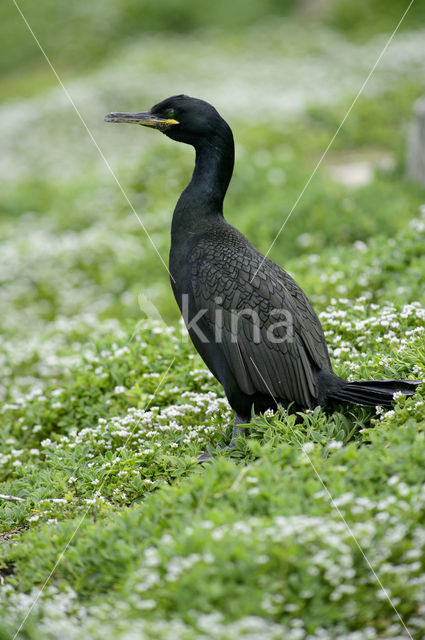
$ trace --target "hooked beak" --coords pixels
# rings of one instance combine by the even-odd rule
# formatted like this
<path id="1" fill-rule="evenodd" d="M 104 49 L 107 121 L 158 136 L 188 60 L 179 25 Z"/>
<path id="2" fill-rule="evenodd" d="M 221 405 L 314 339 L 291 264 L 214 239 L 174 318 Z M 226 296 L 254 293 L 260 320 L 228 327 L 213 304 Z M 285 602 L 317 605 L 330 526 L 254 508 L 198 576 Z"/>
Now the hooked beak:
<path id="1" fill-rule="evenodd" d="M 165 131 L 171 126 L 178 124 L 180 123 L 176 120 L 171 118 L 168 119 L 159 117 L 154 115 L 150 112 L 142 112 L 138 113 L 112 113 L 108 114 L 104 117 L 104 121 L 107 122 L 126 123 L 137 124 L 144 126 L 152 127 L 161 131 Z"/>

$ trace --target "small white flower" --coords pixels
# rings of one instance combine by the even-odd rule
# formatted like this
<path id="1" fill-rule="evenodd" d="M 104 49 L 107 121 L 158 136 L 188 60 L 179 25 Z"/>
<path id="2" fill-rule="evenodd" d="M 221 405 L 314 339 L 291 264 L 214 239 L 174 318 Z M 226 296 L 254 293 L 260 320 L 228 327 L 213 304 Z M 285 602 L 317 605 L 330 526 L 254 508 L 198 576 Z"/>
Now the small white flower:
<path id="1" fill-rule="evenodd" d="M 332 449 L 335 450 L 340 449 L 343 445 L 344 444 L 340 441 L 336 440 L 330 440 L 327 445 L 328 449 Z"/>
<path id="2" fill-rule="evenodd" d="M 114 393 L 117 394 L 122 394 L 126 392 L 126 388 L 124 386 L 120 385 L 119 385 L 114 388 Z"/>
<path id="3" fill-rule="evenodd" d="M 302 445 L 302 450 L 304 453 L 308 453 L 314 450 L 314 443 L 312 442 L 307 442 Z"/>

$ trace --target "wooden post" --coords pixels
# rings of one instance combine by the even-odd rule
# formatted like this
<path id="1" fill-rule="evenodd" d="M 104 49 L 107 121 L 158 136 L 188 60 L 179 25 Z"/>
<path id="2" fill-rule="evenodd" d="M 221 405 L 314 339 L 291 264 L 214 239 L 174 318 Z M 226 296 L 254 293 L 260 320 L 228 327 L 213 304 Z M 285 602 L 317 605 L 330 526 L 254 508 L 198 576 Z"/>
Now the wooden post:
<path id="1" fill-rule="evenodd" d="M 408 141 L 406 173 L 407 177 L 414 181 L 425 185 L 425 96 L 417 100 L 414 106 L 414 112 L 415 118 L 409 129 Z"/>

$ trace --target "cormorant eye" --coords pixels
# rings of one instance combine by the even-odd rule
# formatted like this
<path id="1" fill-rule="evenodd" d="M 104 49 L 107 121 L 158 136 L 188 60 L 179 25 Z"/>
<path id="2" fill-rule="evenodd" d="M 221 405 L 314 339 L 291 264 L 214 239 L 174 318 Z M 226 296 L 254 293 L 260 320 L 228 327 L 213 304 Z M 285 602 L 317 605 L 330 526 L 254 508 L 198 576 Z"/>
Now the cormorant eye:
<path id="1" fill-rule="evenodd" d="M 168 117 L 170 118 L 174 118 L 175 114 L 175 110 L 173 109 L 169 109 L 168 112 Z"/>

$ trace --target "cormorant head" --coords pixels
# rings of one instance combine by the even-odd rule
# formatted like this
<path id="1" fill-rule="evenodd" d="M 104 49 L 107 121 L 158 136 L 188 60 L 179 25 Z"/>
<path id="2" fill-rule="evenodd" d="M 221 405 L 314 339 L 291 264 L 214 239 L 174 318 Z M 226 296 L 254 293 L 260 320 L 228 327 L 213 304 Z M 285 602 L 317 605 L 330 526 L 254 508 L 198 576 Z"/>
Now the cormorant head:
<path id="1" fill-rule="evenodd" d="M 203 139 L 210 139 L 223 130 L 229 128 L 213 106 L 202 100 L 183 95 L 178 95 L 167 98 L 155 105 L 147 112 L 133 113 L 109 113 L 104 118 L 106 122 L 121 122 L 137 124 L 158 129 L 166 135 L 174 140 L 197 146 Z"/>

